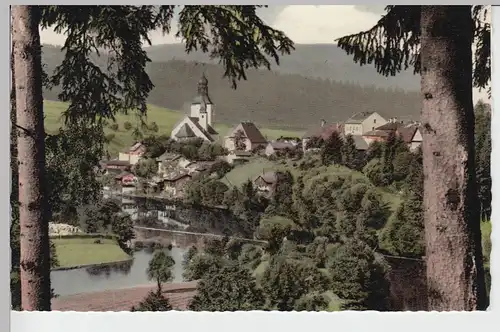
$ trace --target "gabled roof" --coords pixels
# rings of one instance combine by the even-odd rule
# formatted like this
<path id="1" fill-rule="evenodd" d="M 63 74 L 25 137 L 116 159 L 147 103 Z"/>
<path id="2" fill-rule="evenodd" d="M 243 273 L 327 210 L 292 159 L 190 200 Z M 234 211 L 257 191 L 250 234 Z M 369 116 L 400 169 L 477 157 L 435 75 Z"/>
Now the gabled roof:
<path id="1" fill-rule="evenodd" d="M 398 129 L 398 134 L 402 136 L 401 137 L 405 143 L 411 143 L 415 134 L 419 127 L 418 125 L 412 125 L 414 126 L 405 127 Z"/>
<path id="2" fill-rule="evenodd" d="M 266 143 L 267 141 L 260 131 L 253 122 L 242 122 L 232 129 L 230 133 L 230 137 L 234 137 L 237 128 L 241 125 L 242 130 L 245 137 L 250 140 L 251 143 L 257 144 L 262 143 Z"/>
<path id="3" fill-rule="evenodd" d="M 142 143 L 143 142 L 137 142 L 133 144 L 129 149 L 130 153 L 131 152 L 137 151 L 140 148 L 144 146 Z"/>
<path id="4" fill-rule="evenodd" d="M 218 134 L 216 130 L 212 127 L 209 125 L 207 126 L 207 130 L 204 129 L 199 122 L 199 120 L 197 117 L 193 117 L 189 116 L 187 117 L 206 137 L 206 138 L 210 140 L 210 141 L 214 141 L 213 137 L 210 135 L 216 135 Z"/>
<path id="5" fill-rule="evenodd" d="M 185 124 L 182 125 L 182 126 L 176 134 L 175 136 L 179 138 L 193 138 L 197 137 L 193 131 L 186 122 Z"/>
<path id="6" fill-rule="evenodd" d="M 262 178 L 263 181 L 268 184 L 273 184 L 277 182 L 277 176 L 276 172 L 270 171 L 272 172 L 267 172 L 260 175 L 256 177 L 256 178 L 254 181 L 260 178 Z"/>
<path id="7" fill-rule="evenodd" d="M 368 144 L 363 138 L 361 135 L 352 135 L 352 137 L 353 139 L 357 150 L 361 150 L 364 151 L 368 149 Z"/>
<path id="8" fill-rule="evenodd" d="M 362 123 L 363 121 L 371 115 L 375 113 L 375 112 L 371 111 L 373 112 L 360 112 L 355 114 L 348 119 L 345 123 L 354 124 Z"/>
<path id="9" fill-rule="evenodd" d="M 319 137 L 323 139 L 324 140 L 328 139 L 332 134 L 335 130 L 336 131 L 340 133 L 342 132 L 342 124 L 338 123 L 334 123 L 326 125 L 325 125 L 321 127 L 316 127 L 309 130 L 304 134 L 302 138 L 306 139 L 314 137 Z"/>

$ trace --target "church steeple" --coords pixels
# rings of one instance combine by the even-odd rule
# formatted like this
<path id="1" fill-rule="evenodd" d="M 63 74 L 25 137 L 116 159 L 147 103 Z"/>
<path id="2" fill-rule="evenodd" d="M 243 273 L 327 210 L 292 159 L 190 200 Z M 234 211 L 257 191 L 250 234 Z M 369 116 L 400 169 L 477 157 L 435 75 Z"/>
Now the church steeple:
<path id="1" fill-rule="evenodd" d="M 208 80 L 203 72 L 202 76 L 198 82 L 198 94 L 193 103 L 194 104 L 200 104 L 200 111 L 205 112 L 206 110 L 206 105 L 208 104 L 212 104 L 212 102 L 210 99 L 208 92 Z"/>

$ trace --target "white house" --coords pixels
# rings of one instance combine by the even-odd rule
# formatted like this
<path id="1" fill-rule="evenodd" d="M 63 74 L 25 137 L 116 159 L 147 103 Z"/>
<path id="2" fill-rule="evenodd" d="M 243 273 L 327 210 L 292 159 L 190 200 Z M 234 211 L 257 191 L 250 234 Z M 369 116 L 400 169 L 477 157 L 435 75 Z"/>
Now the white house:
<path id="1" fill-rule="evenodd" d="M 267 141 L 255 124 L 251 122 L 242 122 L 231 129 L 227 136 L 225 137 L 224 144 L 225 148 L 229 151 L 241 150 L 246 151 L 251 151 L 256 148 L 260 147 L 264 147 L 267 145 Z M 240 141 L 241 147 L 236 146 L 238 138 Z"/>
<path id="2" fill-rule="evenodd" d="M 118 160 L 121 161 L 125 161 L 129 163 L 130 165 L 134 165 L 138 163 L 138 162 L 146 151 L 146 146 L 140 142 L 136 142 L 130 147 L 124 151 L 120 152 L 119 151 L 119 156 Z"/>
<path id="3" fill-rule="evenodd" d="M 344 135 L 358 135 L 360 136 L 370 131 L 374 131 L 376 128 L 381 126 L 389 122 L 376 112 L 360 112 L 355 114 L 344 123 Z"/>
<path id="4" fill-rule="evenodd" d="M 171 133 L 171 138 L 175 140 L 183 140 L 195 138 L 200 138 L 209 142 L 213 142 L 218 134 L 216 130 L 213 128 L 214 106 L 208 94 L 208 81 L 204 74 L 198 83 L 198 94 L 191 104 L 190 109 L 190 115 L 185 117 L 175 125 Z"/>

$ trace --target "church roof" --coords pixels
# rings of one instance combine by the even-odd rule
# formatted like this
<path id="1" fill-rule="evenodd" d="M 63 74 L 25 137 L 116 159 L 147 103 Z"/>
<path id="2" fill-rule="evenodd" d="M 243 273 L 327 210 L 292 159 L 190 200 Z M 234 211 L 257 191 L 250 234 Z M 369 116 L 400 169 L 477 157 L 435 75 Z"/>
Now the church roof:
<path id="1" fill-rule="evenodd" d="M 214 140 L 212 136 L 213 135 L 218 135 L 218 133 L 212 126 L 208 125 L 207 126 L 207 130 L 204 129 L 199 122 L 199 119 L 196 117 L 188 117 L 188 118 L 210 141 L 213 141 Z"/>
<path id="2" fill-rule="evenodd" d="M 176 135 L 176 137 L 181 138 L 192 138 L 196 137 L 196 136 L 192 129 L 185 123 L 179 130 Z"/>

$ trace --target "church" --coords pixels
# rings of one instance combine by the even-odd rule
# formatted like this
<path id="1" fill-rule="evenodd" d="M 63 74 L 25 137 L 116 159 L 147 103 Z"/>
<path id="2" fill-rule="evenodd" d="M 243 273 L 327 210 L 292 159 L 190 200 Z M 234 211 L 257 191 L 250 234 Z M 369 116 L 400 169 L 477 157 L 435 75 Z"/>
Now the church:
<path id="1" fill-rule="evenodd" d="M 177 141 L 193 139 L 194 138 L 200 138 L 206 141 L 211 142 L 215 141 L 218 135 L 217 131 L 213 128 L 214 106 L 208 94 L 208 81 L 204 74 L 198 82 L 198 93 L 192 102 L 190 108 L 190 115 L 185 117 L 175 125 L 171 133 L 171 138 Z"/>

